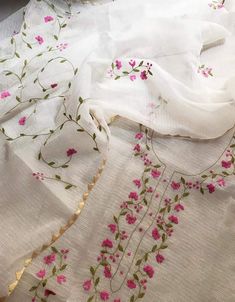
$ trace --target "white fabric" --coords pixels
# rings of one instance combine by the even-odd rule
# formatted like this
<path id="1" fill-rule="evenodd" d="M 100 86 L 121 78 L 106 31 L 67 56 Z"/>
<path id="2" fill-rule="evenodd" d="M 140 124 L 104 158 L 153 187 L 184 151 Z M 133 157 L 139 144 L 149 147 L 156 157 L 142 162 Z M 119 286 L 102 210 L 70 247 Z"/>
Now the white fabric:
<path id="1" fill-rule="evenodd" d="M 19 31 L 22 24 L 23 16 L 23 12 L 24 8 L 22 8 L 4 20 L 0 22 L 0 41 L 11 36 L 14 32 L 18 32 Z"/>
<path id="2" fill-rule="evenodd" d="M 109 153 L 109 164 L 105 179 L 89 201 L 84 217 L 62 240 L 67 240 L 73 252 L 79 247 L 82 254 L 89 250 L 89 257 L 82 260 L 84 266 L 79 276 L 79 288 L 73 291 L 78 262 L 74 255 L 71 272 L 72 279 L 67 292 L 61 291 L 59 299 L 66 302 L 85 301 L 85 295 L 80 290 L 87 267 L 96 254 L 93 252 L 102 236 L 102 214 L 104 209 L 107 216 L 105 223 L 127 191 L 125 184 L 130 181 L 130 172 L 140 173 L 139 166 L 130 162 L 132 143 L 129 135 L 137 131 L 136 123 L 141 123 L 162 135 L 169 134 L 205 140 L 203 148 L 193 154 L 196 143 L 188 148 L 188 140 L 161 143 L 158 152 L 173 150 L 177 152 L 164 155 L 164 160 L 172 167 L 179 169 L 181 173 L 196 174 L 207 168 L 211 162 L 211 153 L 214 149 L 216 160 L 230 138 L 235 121 L 234 90 L 234 72 L 235 68 L 234 51 L 234 6 L 232 1 L 224 8 L 213 10 L 206 0 L 158 0 L 119 0 L 93 6 L 73 3 L 71 16 L 66 1 L 54 1 L 55 8 L 49 5 L 53 2 L 31 0 L 27 8 L 25 17 L 20 33 L 1 42 L 0 53 L 0 121 L 1 125 L 0 148 L 1 209 L 0 220 L 0 296 L 8 295 L 8 286 L 14 279 L 14 273 L 24 265 L 24 260 L 51 238 L 73 213 L 87 186 L 92 180 L 102 159 Z M 167 295 L 167 281 L 163 278 L 162 302 L 206 301 L 232 302 L 230 284 L 222 293 L 213 288 L 207 296 L 205 287 L 197 287 L 198 294 L 181 292 L 174 298 L 175 287 Z M 231 194 L 226 196 L 221 205 L 219 196 L 204 239 L 205 257 L 200 258 L 200 247 L 195 252 L 201 266 L 210 258 L 214 245 L 210 246 L 209 257 L 207 251 L 206 239 L 218 235 L 218 243 L 222 238 L 222 231 L 215 234 L 213 227 L 222 211 L 228 213 L 228 202 L 233 209 L 234 189 L 231 181 Z M 136 71 L 137 78 L 133 81 L 127 76 L 116 80 L 109 75 L 110 68 L 118 60 L 122 62 L 121 70 L 130 70 L 130 60 L 152 64 L 152 74 L 144 81 Z M 28 295 L 27 289 L 35 280 L 27 275 L 9 301 L 18 301 Z M 134 122 L 134 129 L 120 125 L 112 136 L 108 125 L 112 117 L 118 115 Z M 213 199 L 210 195 L 204 208 L 198 210 L 195 220 L 209 210 Z M 97 226 L 97 241 L 87 242 L 93 232 L 88 218 L 90 214 L 93 227 Z M 193 222 L 185 222 L 198 242 L 202 229 L 193 231 Z M 213 76 L 203 76 L 200 69 L 203 65 L 213 68 Z M 227 278 L 221 279 L 219 272 L 224 268 L 218 266 L 214 282 L 221 282 L 222 288 Z M 189 215 L 195 212 L 195 204 L 199 204 L 199 197 L 193 195 Z M 112 196 L 111 188 L 117 183 L 112 206 L 105 208 Z M 37 172 L 44 173 L 45 179 L 38 181 L 32 174 Z M 154 283 L 146 301 L 152 302 L 154 295 Z M 200 279 L 200 270 L 195 270 L 194 279 Z M 126 164 L 129 172 L 125 176 L 121 171 Z M 31 267 L 30 275 L 34 274 L 38 262 Z M 190 269 L 183 278 L 187 280 L 193 273 Z M 61 166 L 69 159 L 69 168 Z M 78 231 L 82 233 L 78 241 L 75 235 Z M 178 247 L 170 253 L 178 254 L 180 243 Z M 220 137 L 218 145 L 211 139 Z M 43 20 L 48 16 L 53 17 L 49 22 Z M 181 265 L 185 268 L 188 264 L 182 260 Z M 231 269 L 226 275 L 233 278 Z M 204 276 L 211 277 L 210 269 Z M 60 129 L 61 124 L 66 120 L 66 125 Z M 85 101 L 80 106 L 79 97 Z M 177 154 L 183 154 L 179 162 Z M 229 251 L 234 249 L 231 241 Z M 197 164 L 200 157 L 203 165 Z M 65 190 L 68 184 L 75 185 Z M 126 293 L 121 293 L 123 302 Z M 98 197 L 97 207 L 93 206 Z M 194 248 L 188 247 L 193 254 Z M 96 143 L 100 152 L 96 152 Z M 68 155 L 71 150 L 76 153 Z M 230 228 L 226 234 L 228 239 Z M 231 264 L 229 259 L 226 266 Z"/>

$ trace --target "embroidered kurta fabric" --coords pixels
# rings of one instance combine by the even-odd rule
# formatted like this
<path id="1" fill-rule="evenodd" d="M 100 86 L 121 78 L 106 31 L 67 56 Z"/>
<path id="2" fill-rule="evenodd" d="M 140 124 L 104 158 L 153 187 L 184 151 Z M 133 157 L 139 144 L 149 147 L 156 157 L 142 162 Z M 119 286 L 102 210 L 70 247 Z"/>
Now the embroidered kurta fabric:
<path id="1" fill-rule="evenodd" d="M 101 1 L 95 5 L 67 1 L 31 0 L 25 10 L 21 31 L 2 42 L 0 53 L 0 171 L 1 203 L 0 224 L 0 296 L 3 301 L 65 302 L 133 302 L 138 301 L 155 302 L 231 302 L 235 300 L 234 253 L 235 249 L 234 226 L 235 129 L 234 82 L 234 16 L 235 4 L 231 1 L 182 0 L 178 1 L 138 0 Z"/>

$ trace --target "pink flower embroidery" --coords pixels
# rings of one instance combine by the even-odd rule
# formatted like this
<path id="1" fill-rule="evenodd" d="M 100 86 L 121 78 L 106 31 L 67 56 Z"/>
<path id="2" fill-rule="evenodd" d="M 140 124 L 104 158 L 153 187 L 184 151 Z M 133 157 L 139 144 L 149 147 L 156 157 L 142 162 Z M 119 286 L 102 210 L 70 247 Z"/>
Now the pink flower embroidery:
<path id="1" fill-rule="evenodd" d="M 92 281 L 91 280 L 87 280 L 86 281 L 85 280 L 83 284 L 83 288 L 85 291 L 89 291 L 91 289 Z"/>
<path id="2" fill-rule="evenodd" d="M 206 78 L 210 77 L 208 76 L 213 76 L 212 72 L 212 68 L 208 67 L 205 67 L 205 65 L 201 65 L 198 69 L 198 73 L 200 73 Z"/>
<path id="3" fill-rule="evenodd" d="M 100 292 L 100 297 L 102 301 L 107 301 L 109 298 L 109 293 L 105 291 L 101 291 L 103 292 Z"/>
<path id="4" fill-rule="evenodd" d="M 223 160 L 221 163 L 222 167 L 226 169 L 229 169 L 231 167 L 232 163 L 231 161 L 227 161 Z"/>
<path id="5" fill-rule="evenodd" d="M 139 197 L 137 192 L 130 192 L 129 197 L 129 198 L 134 200 L 137 201 Z"/>
<path id="6" fill-rule="evenodd" d="M 178 218 L 174 215 L 172 215 L 168 217 L 168 220 L 175 224 L 178 224 Z"/>
<path id="7" fill-rule="evenodd" d="M 209 193 L 211 193 L 215 192 L 215 185 L 211 183 L 212 184 L 208 184 L 207 187 L 209 191 Z"/>
<path id="8" fill-rule="evenodd" d="M 53 263 L 56 259 L 56 256 L 53 252 L 53 254 L 51 254 L 47 256 L 46 255 L 43 259 L 45 264 L 49 265 Z"/>
<path id="9" fill-rule="evenodd" d="M 136 75 L 130 75 L 130 79 L 131 81 L 135 81 L 136 79 Z"/>
<path id="10" fill-rule="evenodd" d="M 116 231 L 117 226 L 114 224 L 109 224 L 108 226 L 111 232 L 113 233 L 117 232 Z"/>
<path id="11" fill-rule="evenodd" d="M 137 186 L 136 187 L 140 188 L 141 186 L 141 180 L 139 179 L 135 179 L 134 181 L 133 179 L 133 183 Z"/>
<path id="12" fill-rule="evenodd" d="M 44 22 L 47 23 L 52 21 L 55 19 L 51 16 L 45 16 L 44 18 Z"/>
<path id="13" fill-rule="evenodd" d="M 69 249 L 61 249 L 61 251 L 60 251 L 62 254 L 64 259 L 67 259 L 67 254 L 69 253 Z"/>
<path id="14" fill-rule="evenodd" d="M 44 269 L 40 270 L 40 271 L 36 273 L 36 276 L 42 279 L 45 277 L 46 273 L 45 269 Z"/>
<path id="15" fill-rule="evenodd" d="M 57 83 L 53 83 L 52 85 L 51 83 L 51 88 L 53 89 L 57 87 L 59 85 Z"/>
<path id="16" fill-rule="evenodd" d="M 175 205 L 174 209 L 175 211 L 180 212 L 182 210 L 184 210 L 184 206 L 182 204 L 178 204 L 176 205 Z"/>
<path id="17" fill-rule="evenodd" d="M 0 94 L 0 98 L 3 99 L 8 97 L 11 96 L 10 92 L 6 90 L 2 91 Z"/>
<path id="18" fill-rule="evenodd" d="M 146 267 L 145 265 L 143 269 L 144 271 L 149 277 L 150 278 L 152 278 L 154 275 L 154 270 L 152 266 L 148 265 L 146 265 Z"/>
<path id="19" fill-rule="evenodd" d="M 141 149 L 139 144 L 136 144 L 134 148 L 134 151 L 139 152 L 140 152 Z"/>
<path id="20" fill-rule="evenodd" d="M 220 9 L 224 8 L 224 3 L 223 5 L 222 0 L 218 1 L 220 0 L 213 0 L 212 3 L 209 3 L 208 6 L 216 10 L 216 9 Z"/>
<path id="21" fill-rule="evenodd" d="M 31 174 L 38 180 L 44 180 L 44 174 L 39 172 Z"/>
<path id="22" fill-rule="evenodd" d="M 134 216 L 130 214 L 127 214 L 126 216 L 126 220 L 128 224 L 134 224 L 136 221 L 138 219 Z"/>
<path id="23" fill-rule="evenodd" d="M 121 302 L 121 300 L 119 299 L 114 299 L 114 301 L 112 302 Z"/>
<path id="24" fill-rule="evenodd" d="M 109 267 L 107 266 L 105 266 L 104 271 L 104 275 L 105 277 L 110 279 L 112 276 L 112 274 Z"/>
<path id="25" fill-rule="evenodd" d="M 64 50 L 68 47 L 68 43 L 60 43 L 60 44 L 56 46 L 59 51 L 63 51 Z"/>
<path id="26" fill-rule="evenodd" d="M 26 119 L 27 119 L 26 116 L 21 117 L 18 121 L 18 124 L 22 126 L 25 125 Z"/>
<path id="27" fill-rule="evenodd" d="M 57 278 L 57 283 L 61 285 L 61 284 L 66 282 L 66 277 L 63 275 L 58 275 Z"/>
<path id="28" fill-rule="evenodd" d="M 44 41 L 44 39 L 40 36 L 39 35 L 34 38 L 38 41 L 38 43 L 41 45 Z"/>
<path id="29" fill-rule="evenodd" d="M 71 148 L 66 151 L 68 157 L 72 156 L 78 152 L 73 148 Z"/>
<path id="30" fill-rule="evenodd" d="M 135 60 L 131 60 L 130 59 L 129 64 L 133 69 L 136 64 L 136 61 Z"/>
<path id="31" fill-rule="evenodd" d="M 180 186 L 181 186 L 180 183 L 179 183 L 172 181 L 171 186 L 173 190 L 179 190 Z"/>
<path id="32" fill-rule="evenodd" d="M 136 134 L 135 137 L 135 138 L 139 140 L 143 138 L 143 133 L 140 132 Z"/>
<path id="33" fill-rule="evenodd" d="M 107 239 L 102 242 L 102 247 L 112 248 L 113 246 L 113 244 L 111 240 Z"/>
<path id="34" fill-rule="evenodd" d="M 31 301 L 34 302 L 36 301 L 36 298 L 34 296 Z"/>
<path id="35" fill-rule="evenodd" d="M 143 80 L 147 80 L 148 76 L 147 78 L 147 74 L 145 70 L 140 73 L 140 78 Z"/>
<path id="36" fill-rule="evenodd" d="M 136 287 L 136 282 L 135 284 L 134 280 L 127 280 L 127 284 L 128 288 L 133 289 L 137 288 Z"/>
<path id="37" fill-rule="evenodd" d="M 225 185 L 225 180 L 222 178 L 221 178 L 217 180 L 217 182 L 220 187 L 224 187 Z"/>
<path id="38" fill-rule="evenodd" d="M 157 228 L 154 228 L 152 232 L 152 237 L 156 240 L 160 239 L 161 237 L 159 233 Z"/>
<path id="39" fill-rule="evenodd" d="M 161 172 L 159 170 L 155 169 L 151 171 L 151 174 L 153 178 L 158 178 L 161 174 Z"/>
<path id="40" fill-rule="evenodd" d="M 48 289 L 45 289 L 44 294 L 45 297 L 49 297 L 51 295 L 56 295 L 56 293 Z"/>
<path id="41" fill-rule="evenodd" d="M 122 62 L 119 60 L 117 60 L 115 61 L 117 69 L 120 70 L 122 67 Z"/>
<path id="42" fill-rule="evenodd" d="M 163 255 L 159 254 L 157 254 L 156 259 L 157 263 L 161 264 L 165 259 Z"/>

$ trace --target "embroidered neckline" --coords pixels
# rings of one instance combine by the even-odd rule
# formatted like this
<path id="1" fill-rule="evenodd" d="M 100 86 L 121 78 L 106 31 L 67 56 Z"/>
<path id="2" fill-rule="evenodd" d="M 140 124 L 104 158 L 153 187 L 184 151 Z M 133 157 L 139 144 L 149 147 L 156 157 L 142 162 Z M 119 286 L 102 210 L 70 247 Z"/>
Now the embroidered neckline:
<path id="1" fill-rule="evenodd" d="M 136 142 L 133 148 L 134 156 L 143 162 L 143 171 L 141 177 L 132 179 L 134 189 L 128 195 L 126 200 L 120 204 L 120 209 L 119 213 L 114 215 L 108 226 L 111 235 L 105 237 L 100 244 L 101 248 L 97 258 L 97 264 L 90 266 L 90 278 L 83 281 L 83 290 L 88 294 L 86 302 L 99 301 L 110 301 L 111 296 L 114 302 L 122 302 L 118 294 L 123 285 L 130 290 L 130 296 L 126 297 L 125 301 L 134 302 L 144 298 L 147 288 L 148 283 L 154 276 L 156 270 L 152 262 L 159 266 L 165 261 L 164 250 L 168 248 L 168 242 L 174 231 L 175 226 L 179 224 L 179 213 L 185 209 L 183 202 L 190 196 L 191 190 L 197 190 L 201 194 L 207 193 L 211 194 L 215 192 L 217 188 L 226 186 L 226 178 L 235 174 L 235 167 L 234 163 L 235 155 L 235 137 L 230 141 L 229 146 L 219 159 L 220 165 L 210 170 L 208 169 L 198 175 L 198 180 L 192 181 L 189 176 L 183 176 L 183 174 L 175 171 L 168 180 L 162 178 L 166 166 L 160 161 L 155 162 L 151 156 L 152 148 L 150 131 L 147 127 L 144 131 L 137 132 L 135 136 Z M 152 237 L 152 246 L 143 252 L 139 254 L 138 249 L 141 243 L 134 252 L 134 257 L 125 274 L 120 268 L 123 258 L 132 257 L 133 251 L 128 251 L 128 240 L 136 232 L 144 233 L 141 242 L 145 236 Z M 158 210 L 155 214 L 149 211 L 149 207 L 153 198 L 160 198 L 156 192 L 160 181 L 167 184 L 160 201 Z M 144 216 L 154 217 L 150 226 L 145 230 L 139 228 L 138 225 L 142 218 L 140 212 L 146 210 Z M 114 289 L 113 280 L 119 274 L 123 280 L 119 286 Z M 167 197 L 167 194 L 170 189 L 172 197 Z M 128 232 L 123 226 L 128 225 Z M 107 280 L 109 285 L 107 289 Z"/>

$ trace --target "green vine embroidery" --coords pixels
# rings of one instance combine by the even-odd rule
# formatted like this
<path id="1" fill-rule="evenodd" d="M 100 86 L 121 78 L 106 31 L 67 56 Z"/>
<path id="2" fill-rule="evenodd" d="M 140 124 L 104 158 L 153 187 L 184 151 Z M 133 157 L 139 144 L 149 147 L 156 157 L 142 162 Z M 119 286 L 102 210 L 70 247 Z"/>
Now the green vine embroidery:
<path id="1" fill-rule="evenodd" d="M 145 296 L 149 280 L 153 278 L 155 273 L 155 268 L 151 263 L 154 261 L 157 265 L 161 265 L 165 260 L 163 251 L 168 248 L 168 242 L 174 231 L 175 225 L 179 224 L 179 213 L 184 210 L 184 206 L 183 202 L 190 196 L 191 190 L 197 190 L 204 195 L 206 191 L 210 194 L 214 193 L 218 188 L 226 186 L 226 178 L 235 175 L 235 135 L 226 151 L 217 162 L 216 169 L 198 175 L 199 179 L 194 182 L 183 177 L 180 173 L 175 171 L 168 180 L 161 179 L 164 174 L 164 163 L 152 164 L 151 152 L 154 152 L 151 142 L 152 138 L 151 132 L 147 129 L 143 132 L 142 127 L 136 135 L 137 142 L 134 147 L 134 155 L 144 163 L 144 170 L 141 177 L 132 181 L 139 191 L 131 191 L 127 201 L 122 202 L 119 214 L 113 216 L 113 221 L 107 226 L 110 231 L 110 235 L 101 242 L 101 248 L 98 256 L 96 265 L 90 266 L 90 278 L 83 282 L 83 289 L 88 295 L 86 302 L 106 301 L 113 297 L 115 302 L 123 302 L 118 295 L 120 289 L 124 284 L 130 291 L 130 296 L 125 298 L 125 301 L 134 302 L 141 300 Z M 142 238 L 151 237 L 153 241 L 152 246 L 147 250 L 137 253 L 141 243 L 141 240 L 136 250 L 133 251 L 134 255 L 133 261 L 125 273 L 119 269 L 123 257 L 130 257 L 132 252 L 127 250 L 125 241 L 133 235 L 133 226 L 135 226 L 134 231 L 144 232 Z M 137 228 L 139 221 L 145 214 L 139 215 L 144 209 L 148 208 L 151 202 L 152 194 L 156 194 L 155 190 L 151 187 L 158 186 L 155 181 L 158 179 L 166 183 L 166 188 L 161 198 L 157 211 L 154 213 L 146 211 L 151 218 L 151 223 L 145 231 Z M 114 289 L 112 283 L 113 279 L 118 271 L 122 277 L 122 282 L 119 288 Z M 171 188 L 171 197 L 167 197 L 166 194 Z M 128 231 L 124 230 L 125 222 L 128 226 Z M 101 282 L 108 279 L 110 281 L 107 289 L 107 282 Z M 156 198 L 159 197 L 157 193 Z"/>
<path id="2" fill-rule="evenodd" d="M 16 78 L 19 83 L 19 94 L 15 96 L 17 104 L 8 110 L 4 115 L 6 115 L 17 109 L 20 106 L 30 104 L 36 104 L 32 113 L 36 113 L 36 107 L 37 103 L 43 100 L 50 99 L 53 91 L 53 98 L 64 98 L 66 94 L 67 94 L 71 87 L 72 83 L 70 80 L 68 83 L 68 85 L 65 91 L 58 95 L 54 95 L 54 90 L 58 85 L 55 83 L 50 83 L 49 87 L 45 87 L 41 82 L 40 78 L 42 77 L 45 70 L 51 64 L 57 61 L 61 64 L 68 64 L 71 68 L 72 74 L 74 78 L 78 72 L 78 68 L 75 68 L 71 62 L 67 59 L 61 56 L 55 57 L 49 60 L 40 70 L 37 74 L 37 76 L 34 81 L 34 84 L 38 83 L 44 95 L 41 97 L 32 97 L 25 100 L 23 97 L 23 92 L 25 88 L 24 82 L 24 78 L 26 77 L 30 64 L 36 59 L 50 52 L 59 51 L 55 48 L 49 48 L 48 50 L 40 53 L 35 56 L 29 61 L 25 60 L 22 68 L 21 72 L 18 74 L 9 70 L 4 70 L 3 72 L 7 78 L 8 77 L 11 76 Z"/>
<path id="3" fill-rule="evenodd" d="M 38 160 L 44 162 L 48 166 L 53 169 L 64 169 L 68 168 L 74 157 L 79 151 L 72 147 L 68 148 L 65 155 L 67 159 L 62 162 L 59 162 L 53 159 L 47 159 L 44 153 L 46 147 L 48 143 L 52 138 L 54 136 L 59 134 L 63 129 L 67 125 L 74 125 L 78 134 L 84 133 L 88 136 L 93 143 L 93 150 L 96 152 L 100 152 L 97 140 L 97 136 L 96 132 L 91 133 L 83 126 L 83 122 L 81 112 L 81 108 L 84 104 L 85 100 L 79 97 L 77 108 L 73 114 L 69 114 L 66 107 L 64 99 L 63 105 L 64 111 L 63 115 L 64 119 L 57 127 L 48 131 L 44 133 L 31 133 L 29 134 L 25 133 L 21 133 L 15 137 L 11 137 L 4 128 L 0 128 L 0 132 L 4 135 L 7 141 L 11 142 L 15 141 L 19 139 L 23 139 L 30 138 L 34 140 L 41 137 L 45 137 L 44 141 L 43 141 L 38 154 Z M 32 174 L 36 179 L 41 180 L 51 180 L 59 182 L 65 185 L 65 189 L 77 188 L 76 185 L 64 180 L 62 176 L 57 174 L 54 176 L 48 176 L 41 172 L 36 172 Z M 106 134 L 106 129 L 101 125 L 99 121 L 91 111 L 90 116 L 94 122 L 95 126 L 99 132 L 104 131 Z M 20 122 L 24 124 L 25 120 L 21 118 Z"/>
<path id="4" fill-rule="evenodd" d="M 48 16 L 44 18 L 45 22 L 52 21 L 55 19 L 57 24 L 57 33 L 53 34 L 53 38 L 57 41 L 58 41 L 60 36 L 61 30 L 65 28 L 67 26 L 67 22 L 68 18 L 70 18 L 72 14 L 71 12 L 71 8 L 72 4 L 71 5 L 70 1 L 64 0 L 63 1 L 67 7 L 66 12 L 65 10 L 64 14 L 59 10 L 57 8 L 51 1 L 43 0 L 37 0 L 37 2 L 42 2 L 46 4 L 52 12 L 52 16 Z M 36 36 L 35 39 L 36 41 L 31 42 L 33 41 L 27 39 L 27 29 L 30 28 L 27 24 L 26 17 L 25 19 L 26 11 L 24 11 L 23 14 L 23 22 L 21 30 L 21 35 L 22 41 L 26 44 L 28 48 L 32 49 L 33 47 L 32 46 L 38 43 L 41 44 L 44 42 L 43 37 L 39 36 Z"/>
<path id="5" fill-rule="evenodd" d="M 50 296 L 55 296 L 56 292 L 53 291 L 48 288 L 50 280 L 56 280 L 57 284 L 62 285 L 66 283 L 67 279 L 64 273 L 67 267 L 66 261 L 69 250 L 63 249 L 59 251 L 57 248 L 52 246 L 51 249 L 51 253 L 43 258 L 43 261 L 45 268 L 40 269 L 35 275 L 41 280 L 37 284 L 31 287 L 29 291 L 33 294 L 32 302 L 47 302 Z"/>
<path id="6" fill-rule="evenodd" d="M 124 77 L 129 77 L 130 81 L 135 81 L 138 75 L 142 80 L 147 80 L 149 76 L 153 76 L 151 69 L 153 65 L 149 63 L 145 64 L 142 60 L 138 65 L 135 60 L 129 60 L 130 70 L 123 70 L 123 62 L 119 60 L 116 60 L 115 62 L 111 64 L 111 70 L 108 71 L 108 75 L 116 80 L 117 80 Z"/>
<path id="7" fill-rule="evenodd" d="M 3 63 L 14 58 L 20 58 L 20 56 L 18 52 L 16 50 L 16 41 L 14 37 L 12 36 L 10 40 L 10 44 L 11 44 L 13 48 L 12 55 L 7 58 L 0 59 L 0 63 Z"/>

